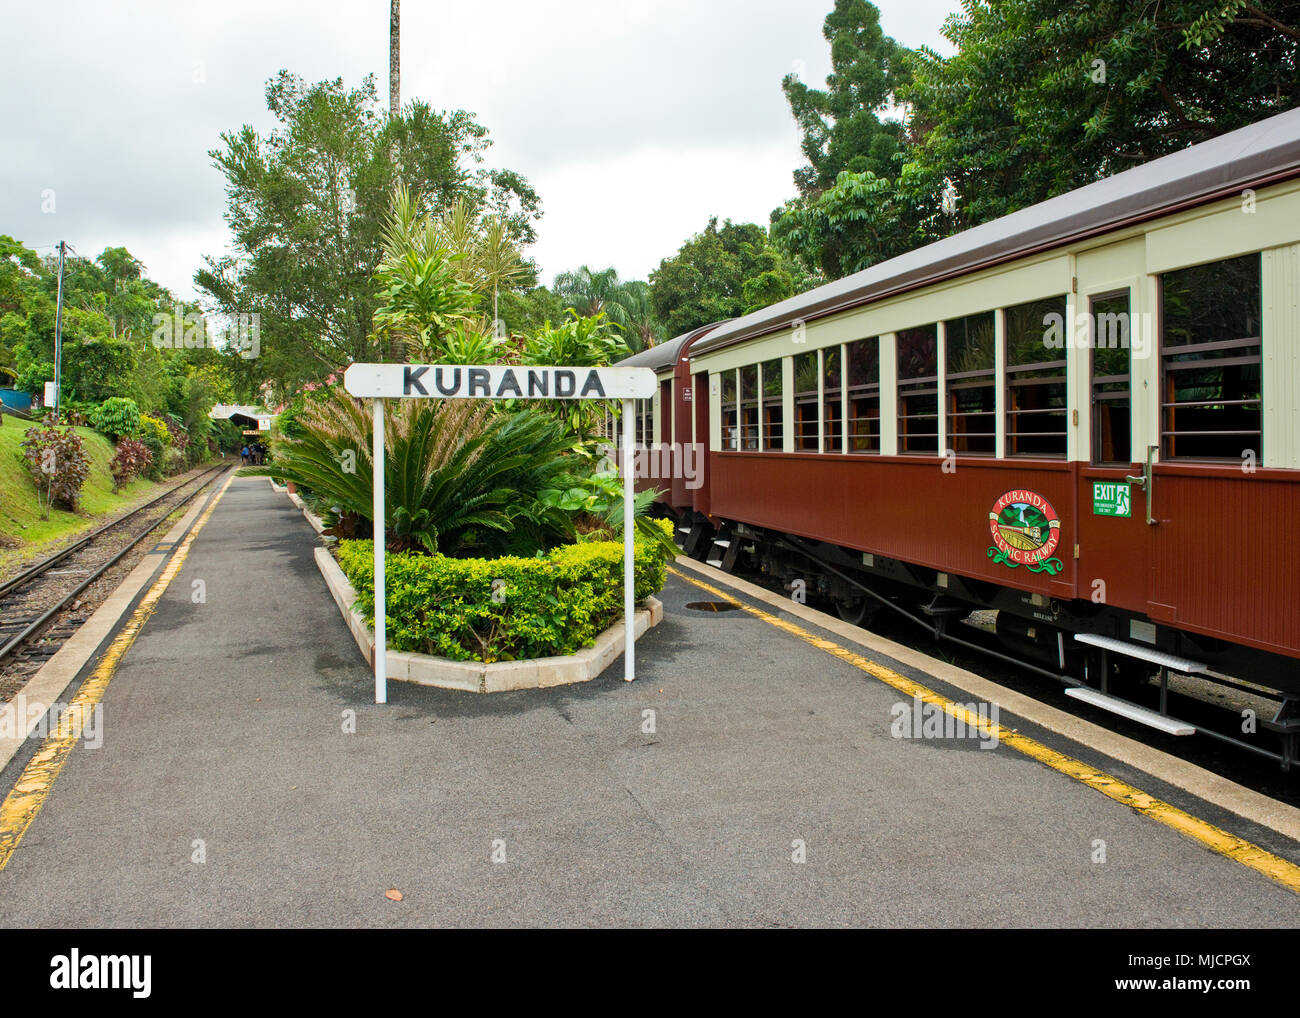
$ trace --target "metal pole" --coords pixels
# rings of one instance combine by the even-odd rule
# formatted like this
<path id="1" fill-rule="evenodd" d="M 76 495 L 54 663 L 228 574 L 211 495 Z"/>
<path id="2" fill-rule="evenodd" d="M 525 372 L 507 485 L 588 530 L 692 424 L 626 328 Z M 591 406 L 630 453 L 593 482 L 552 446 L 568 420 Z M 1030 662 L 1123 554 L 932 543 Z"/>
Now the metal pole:
<path id="1" fill-rule="evenodd" d="M 373 404 L 373 477 L 374 583 L 374 638 L 375 704 L 387 703 L 386 647 L 385 496 L 384 430 L 384 405 L 382 399 L 374 399 Z"/>
<path id="2" fill-rule="evenodd" d="M 65 241 L 60 241 L 56 309 L 54 381 L 55 395 L 54 411 L 55 423 L 59 423 L 60 417 L 61 395 L 61 315 L 63 299 L 63 282 L 66 246 Z"/>
<path id="3" fill-rule="evenodd" d="M 622 475 L 624 495 L 623 514 L 624 560 L 625 670 L 625 681 L 630 682 L 634 680 L 635 660 L 634 596 L 634 532 L 633 405 L 632 399 L 623 399 L 622 404 Z"/>

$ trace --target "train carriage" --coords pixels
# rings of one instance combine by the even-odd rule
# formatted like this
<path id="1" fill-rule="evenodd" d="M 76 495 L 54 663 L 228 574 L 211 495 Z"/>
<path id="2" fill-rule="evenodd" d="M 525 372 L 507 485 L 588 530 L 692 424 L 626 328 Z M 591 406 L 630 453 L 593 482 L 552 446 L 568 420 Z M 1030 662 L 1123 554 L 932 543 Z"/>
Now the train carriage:
<path id="1" fill-rule="evenodd" d="M 695 484 L 650 482 L 689 535 L 687 550 L 730 568 L 742 553 L 772 574 L 812 577 L 849 617 L 861 617 L 888 596 L 942 623 L 976 608 L 997 608 L 1000 633 L 1060 671 L 1095 668 L 1099 644 L 1118 651 L 1100 673 L 1160 658 L 1252 679 L 1300 698 L 1300 114 L 1299 109 L 1176 153 L 951 237 L 743 317 L 697 330 L 626 361 L 654 367 L 662 383 L 647 441 L 698 443 L 707 453 Z"/>

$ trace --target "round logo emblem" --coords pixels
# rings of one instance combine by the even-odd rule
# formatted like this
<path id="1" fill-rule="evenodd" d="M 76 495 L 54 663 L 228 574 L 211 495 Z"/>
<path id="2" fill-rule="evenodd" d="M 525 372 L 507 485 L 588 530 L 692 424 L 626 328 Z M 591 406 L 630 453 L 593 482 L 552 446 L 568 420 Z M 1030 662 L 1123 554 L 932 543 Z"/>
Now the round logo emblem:
<path id="1" fill-rule="evenodd" d="M 1012 569 L 1023 565 L 1033 572 L 1046 572 L 1053 575 L 1063 568 L 1063 562 L 1053 557 L 1060 540 L 1060 520 L 1052 504 L 1038 492 L 1022 489 L 1013 489 L 1002 494 L 994 503 L 989 513 L 989 526 L 994 546 L 988 549 L 988 556 Z"/>

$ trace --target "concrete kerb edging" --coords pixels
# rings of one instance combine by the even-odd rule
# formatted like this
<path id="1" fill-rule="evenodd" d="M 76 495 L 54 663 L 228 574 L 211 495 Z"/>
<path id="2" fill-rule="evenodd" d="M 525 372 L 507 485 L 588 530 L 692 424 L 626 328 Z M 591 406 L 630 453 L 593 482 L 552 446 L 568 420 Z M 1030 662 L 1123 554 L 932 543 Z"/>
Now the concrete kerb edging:
<path id="1" fill-rule="evenodd" d="M 1215 805 L 1300 842 L 1300 809 L 1287 805 L 1198 766 L 1043 703 L 959 667 L 939 660 L 777 594 L 687 557 L 679 556 L 674 564 L 804 620 L 861 647 L 890 658 L 965 691 L 987 702 L 997 703 L 1001 709 L 1125 763 Z"/>
<path id="2" fill-rule="evenodd" d="M 41 723 L 48 712 L 90 660 L 155 574 L 165 554 L 156 548 L 146 555 L 92 615 L 27 682 L 10 702 L 0 705 L 0 730 L 15 733 L 0 738 L 0 770 L 4 769 Z M 200 498 L 157 544 L 175 548 L 207 503 L 208 498 Z M 27 709 L 25 717 L 16 716 L 20 696 Z"/>
<path id="3" fill-rule="evenodd" d="M 463 662 L 417 653 L 388 651 L 388 679 L 469 692 L 489 693 L 581 683 L 596 678 L 623 653 L 624 624 L 620 621 L 599 635 L 593 646 L 571 655 L 510 662 Z M 327 548 L 319 547 L 315 549 L 316 562 L 365 660 L 373 666 L 374 638 L 363 616 L 352 608 L 357 594 Z M 634 616 L 635 635 L 637 639 L 663 619 L 663 604 L 651 596 Z"/>

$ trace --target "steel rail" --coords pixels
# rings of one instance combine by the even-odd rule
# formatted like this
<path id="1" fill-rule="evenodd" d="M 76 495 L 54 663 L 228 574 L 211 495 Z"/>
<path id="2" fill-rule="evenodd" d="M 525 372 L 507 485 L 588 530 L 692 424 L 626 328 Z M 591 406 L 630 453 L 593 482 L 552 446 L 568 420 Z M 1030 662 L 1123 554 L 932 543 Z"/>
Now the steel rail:
<path id="1" fill-rule="evenodd" d="M 226 468 L 224 464 L 205 471 L 197 477 L 184 481 L 119 518 L 108 523 L 63 549 L 30 567 L 9 580 L 0 584 L 0 598 L 37 578 L 49 569 L 75 552 L 85 547 L 107 532 L 119 526 L 145 510 L 154 506 L 196 480 L 200 480 L 217 471 Z"/>
<path id="2" fill-rule="evenodd" d="M 167 513 L 149 526 L 54 605 L 48 609 L 0 649 L 0 663 L 8 657 L 23 643 L 40 630 L 56 615 L 60 612 L 79 594 L 87 588 L 169 518 L 172 513 Z M 178 503 L 173 510 L 188 503 L 207 487 L 211 480 L 207 480 Z M 229 467 L 223 465 L 200 475 L 200 480 Z M 170 494 L 184 486 L 179 484 Z"/>

